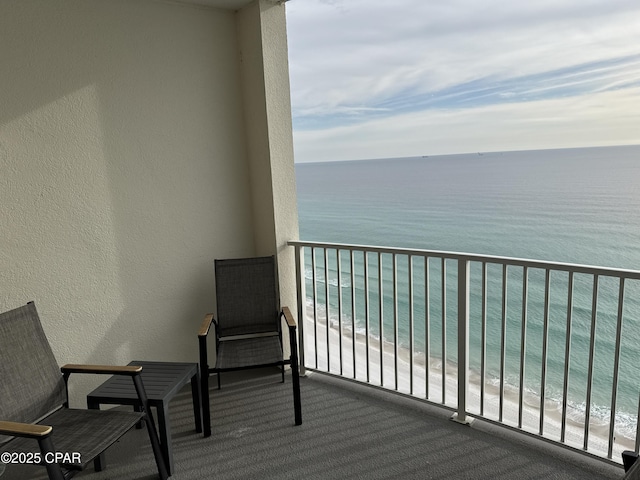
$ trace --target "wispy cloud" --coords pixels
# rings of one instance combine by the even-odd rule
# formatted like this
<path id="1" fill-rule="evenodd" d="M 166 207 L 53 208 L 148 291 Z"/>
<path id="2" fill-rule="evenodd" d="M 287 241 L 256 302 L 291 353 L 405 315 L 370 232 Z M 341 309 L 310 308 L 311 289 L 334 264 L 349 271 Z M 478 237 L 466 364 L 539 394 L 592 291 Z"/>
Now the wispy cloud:
<path id="1" fill-rule="evenodd" d="M 487 142 L 477 132 L 485 132 L 488 120 L 502 124 L 511 114 L 524 118 L 532 108 L 563 104 L 565 111 L 548 113 L 574 119 L 578 126 L 587 115 L 591 120 L 583 135 L 573 127 L 565 132 L 573 143 L 613 142 L 640 143 L 640 133 L 627 128 L 611 132 L 611 119 L 602 115 L 600 133 L 594 131 L 592 114 L 576 106 L 588 104 L 588 99 L 626 98 L 628 111 L 640 102 L 638 91 L 640 75 L 640 5 L 636 0 L 507 2 L 496 0 L 454 0 L 447 2 L 356 0 L 294 0 L 287 4 L 294 127 L 297 161 L 380 156 L 402 156 L 407 148 L 381 155 L 374 153 L 400 147 L 387 132 L 391 131 L 415 147 L 411 154 L 435 152 L 423 134 L 414 139 L 397 129 L 400 124 L 409 133 L 437 127 L 443 121 L 458 134 L 445 134 L 450 142 L 448 149 L 438 140 L 438 151 L 476 151 Z M 558 147 L 558 133 L 543 131 L 544 122 L 531 122 L 529 136 L 540 139 L 537 144 L 493 141 L 500 149 Z M 324 146 L 312 154 L 309 144 L 322 137 Z M 478 119 L 478 112 L 488 110 L 493 115 Z M 602 114 L 613 108 L 595 109 Z"/>
<path id="2" fill-rule="evenodd" d="M 588 146 L 587 138 L 600 138 L 598 145 L 615 145 L 628 143 L 627 139 L 637 136 L 640 114 L 630 104 L 637 105 L 640 97 L 640 86 L 595 94 L 518 103 L 493 104 L 466 109 L 456 108 L 425 110 L 396 115 L 391 118 L 379 118 L 349 125 L 310 130 L 294 130 L 296 158 L 311 161 L 383 158 L 483 151 L 499 151 Z"/>

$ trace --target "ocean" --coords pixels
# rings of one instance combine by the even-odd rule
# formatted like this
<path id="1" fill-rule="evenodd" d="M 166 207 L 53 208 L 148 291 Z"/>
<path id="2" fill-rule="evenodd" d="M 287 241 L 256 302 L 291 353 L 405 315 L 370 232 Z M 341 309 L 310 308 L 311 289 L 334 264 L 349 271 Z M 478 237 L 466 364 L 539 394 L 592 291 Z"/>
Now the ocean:
<path id="1" fill-rule="evenodd" d="M 640 146 L 501 152 L 296 164 L 300 240 L 462 252 L 640 270 Z M 626 294 L 620 383 L 618 389 L 617 426 L 628 439 L 635 436 L 640 388 L 640 285 L 629 282 Z M 617 294 L 617 281 L 601 278 L 592 414 L 607 419 L 611 395 L 616 306 L 609 304 Z M 585 402 L 590 316 L 592 280 L 576 276 L 570 400 L 577 409 Z M 548 398 L 559 402 L 562 389 L 567 280 L 552 283 L 550 325 Z M 515 388 L 518 383 L 521 293 L 509 291 L 508 341 L 518 347 L 508 350 L 506 380 Z M 543 283 L 543 273 L 531 271 L 531 331 L 527 333 L 528 348 L 534 357 L 541 344 L 543 293 L 533 285 Z M 487 351 L 488 376 L 499 376 L 500 322 L 500 301 L 489 302 Z M 472 293 L 470 319 L 470 368 L 478 369 L 480 299 Z M 528 388 L 535 393 L 540 374 L 535 358 L 527 359 Z M 501 274 L 498 270 L 489 286 L 490 295 L 500 295 Z M 425 352 L 424 332 L 416 332 L 416 350 Z M 437 335 L 433 335 L 432 356 L 441 354 Z M 509 272 L 509 283 L 517 286 L 520 272 Z M 408 334 L 401 324 L 400 342 L 406 347 Z M 400 319 L 405 318 L 409 302 L 399 305 Z M 437 300 L 431 308 L 434 319 L 441 314 Z M 405 278 L 406 265 L 400 264 L 399 278 Z M 424 305 L 417 305 L 416 316 L 424 315 Z M 361 329 L 364 319 L 356 315 L 356 323 Z M 435 321 L 431 328 L 442 328 Z M 439 276 L 435 264 L 434 279 Z"/>

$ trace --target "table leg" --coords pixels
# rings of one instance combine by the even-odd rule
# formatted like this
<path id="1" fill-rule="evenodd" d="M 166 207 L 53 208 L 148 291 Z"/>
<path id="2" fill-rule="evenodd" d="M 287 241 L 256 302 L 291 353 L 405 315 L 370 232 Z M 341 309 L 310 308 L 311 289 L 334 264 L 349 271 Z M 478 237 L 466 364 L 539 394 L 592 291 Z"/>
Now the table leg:
<path id="1" fill-rule="evenodd" d="M 193 404 L 195 424 L 197 433 L 202 433 L 201 403 L 200 392 L 200 381 L 198 372 L 191 378 L 192 400 Z"/>
<path id="2" fill-rule="evenodd" d="M 174 465 L 172 451 L 172 444 L 170 428 L 167 421 L 169 417 L 169 413 L 168 402 L 162 402 L 161 407 L 156 409 L 158 416 L 158 431 L 159 429 L 161 447 L 167 469 L 170 476 L 171 476 L 174 470 Z"/>
<path id="3" fill-rule="evenodd" d="M 134 411 L 138 412 L 142 412 L 143 411 L 142 406 L 138 404 L 139 405 L 134 405 Z M 144 425 L 143 426 L 144 421 L 142 420 L 136 424 L 136 429 L 142 429 Z"/>

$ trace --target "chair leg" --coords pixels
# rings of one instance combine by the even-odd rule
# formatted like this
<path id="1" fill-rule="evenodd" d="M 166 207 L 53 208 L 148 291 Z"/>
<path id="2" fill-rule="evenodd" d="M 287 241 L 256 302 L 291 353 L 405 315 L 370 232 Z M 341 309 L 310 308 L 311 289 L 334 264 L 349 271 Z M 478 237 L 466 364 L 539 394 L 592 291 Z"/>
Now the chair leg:
<path id="1" fill-rule="evenodd" d="M 295 425 L 301 425 L 302 423 L 301 401 L 298 356 L 298 352 L 295 331 L 295 329 L 290 329 L 290 347 L 291 353 L 290 360 L 290 364 L 292 372 L 292 383 L 294 402 Z"/>
<path id="2" fill-rule="evenodd" d="M 162 480 L 167 480 L 169 476 L 165 463 L 164 458 L 159 441 L 158 437 L 157 432 L 153 423 L 153 419 L 151 415 L 151 412 L 147 410 L 147 414 L 145 424 L 146 424 L 155 459 L 159 474 L 159 478 Z"/>
<path id="3" fill-rule="evenodd" d="M 104 452 L 100 453 L 94 460 L 94 470 L 97 472 L 104 470 L 106 467 L 106 456 Z M 99 410 L 100 408 L 100 404 L 95 402 L 91 402 L 87 402 L 88 409 Z"/>
<path id="4" fill-rule="evenodd" d="M 135 389 L 141 402 L 144 407 L 144 418 L 147 428 L 159 475 L 161 480 L 167 480 L 168 476 L 167 467 L 164 460 L 158 436 L 152 414 L 151 409 L 149 408 L 145 390 L 144 389 L 140 375 L 136 375 L 132 377 Z"/>
<path id="5" fill-rule="evenodd" d="M 46 467 L 49 479 L 50 480 L 64 480 L 65 478 L 63 473 L 60 464 L 46 462 Z M 48 435 L 38 440 L 38 441 L 42 455 L 46 458 L 47 453 L 51 453 L 55 452 L 54 446 L 50 436 Z"/>
<path id="6" fill-rule="evenodd" d="M 62 472 L 61 468 L 59 464 L 47 463 L 49 464 L 46 464 L 47 473 L 48 473 L 49 480 L 65 480 L 65 478 Z"/>
<path id="7" fill-rule="evenodd" d="M 209 392 L 209 379 L 210 371 L 208 363 L 207 349 L 206 336 L 199 336 L 199 363 L 200 385 L 200 393 L 201 397 L 200 401 L 202 412 L 203 437 L 209 437 L 211 434 L 210 413 Z"/>
<path id="8" fill-rule="evenodd" d="M 300 387 L 299 372 L 297 364 L 292 364 L 292 384 L 294 400 L 294 405 L 295 425 L 301 425 L 302 423 L 301 400 Z"/>

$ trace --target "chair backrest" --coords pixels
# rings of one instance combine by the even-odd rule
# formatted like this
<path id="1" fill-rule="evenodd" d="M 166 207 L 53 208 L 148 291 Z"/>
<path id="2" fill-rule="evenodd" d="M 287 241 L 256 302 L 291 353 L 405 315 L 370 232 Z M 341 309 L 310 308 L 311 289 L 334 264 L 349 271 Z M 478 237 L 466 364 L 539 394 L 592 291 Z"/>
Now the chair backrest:
<path id="1" fill-rule="evenodd" d="M 0 419 L 7 421 L 34 423 L 66 403 L 66 389 L 61 372 L 44 332 L 34 302 L 0 314 Z"/>
<path id="2" fill-rule="evenodd" d="M 218 332 L 220 337 L 235 335 L 253 334 L 279 331 L 279 302 L 275 258 L 271 256 L 240 259 L 215 260 L 215 274 Z"/>

